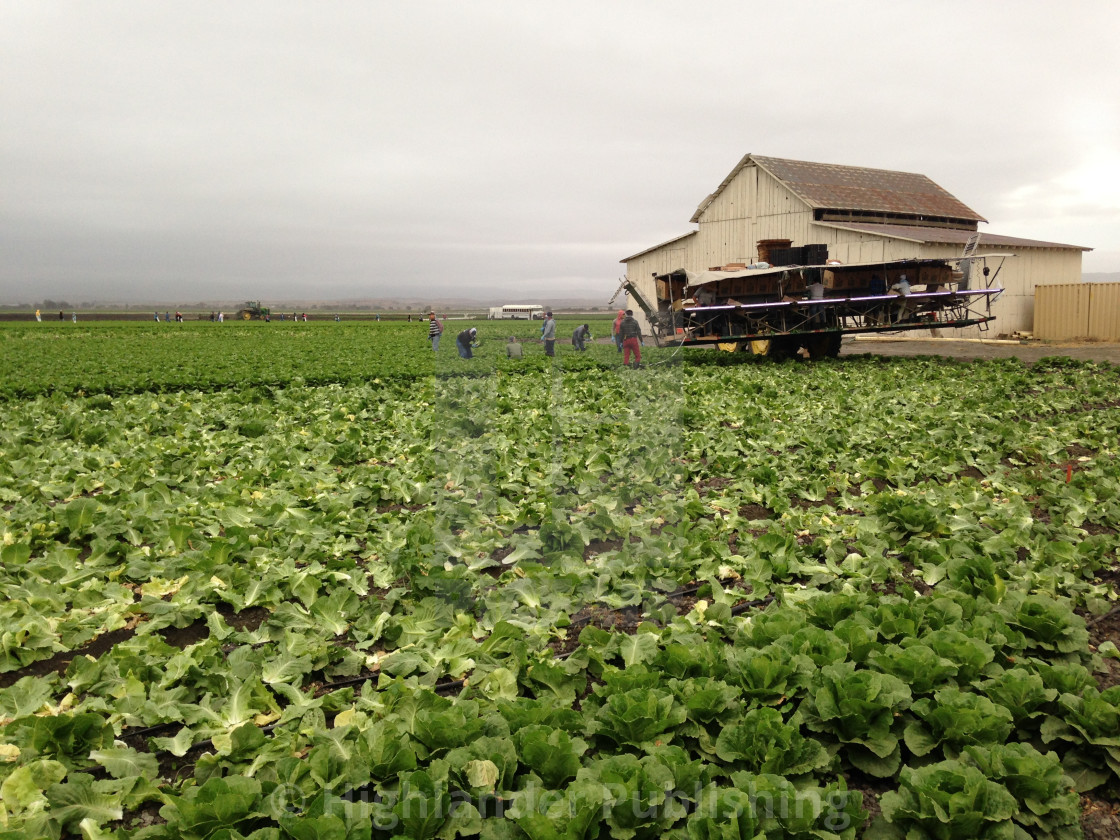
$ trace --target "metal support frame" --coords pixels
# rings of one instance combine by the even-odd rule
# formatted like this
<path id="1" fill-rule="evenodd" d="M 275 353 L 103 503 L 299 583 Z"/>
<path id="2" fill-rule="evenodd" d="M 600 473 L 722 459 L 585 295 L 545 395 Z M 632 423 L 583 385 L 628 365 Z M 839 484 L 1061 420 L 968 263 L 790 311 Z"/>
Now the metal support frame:
<path id="1" fill-rule="evenodd" d="M 978 262 L 984 265 L 984 288 L 970 288 L 962 283 L 954 289 L 913 293 L 907 295 L 887 294 L 801 299 L 787 297 L 793 273 L 822 269 L 830 266 L 795 266 L 748 273 L 738 276 L 777 276 L 777 297 L 755 297 L 756 302 L 695 305 L 675 310 L 670 272 L 668 301 L 657 299 L 657 309 L 650 305 L 627 278 L 622 281 L 619 291 L 625 288 L 648 318 L 653 337 L 659 345 L 666 341 L 680 346 L 722 344 L 788 336 L 804 342 L 807 337 L 825 334 L 887 333 L 976 326 L 985 333 L 994 319 L 991 306 L 1004 290 L 995 283 L 1007 254 L 975 255 L 976 241 L 970 240 L 965 257 L 946 260 L 925 259 L 847 266 L 843 269 L 864 269 L 868 267 L 903 268 L 913 265 L 956 263 L 968 269 Z M 987 260 L 999 260 L 993 273 L 987 269 Z M 683 334 L 678 335 L 677 327 L 683 327 Z"/>
<path id="2" fill-rule="evenodd" d="M 846 334 L 883 333 L 980 325 L 983 330 L 992 319 L 991 300 L 1003 291 L 997 288 L 962 292 L 946 291 L 910 294 L 906 296 L 890 295 L 772 302 L 768 303 L 687 307 L 683 310 L 686 325 L 685 346 L 762 339 L 784 334 L 801 335 L 835 332 Z"/>

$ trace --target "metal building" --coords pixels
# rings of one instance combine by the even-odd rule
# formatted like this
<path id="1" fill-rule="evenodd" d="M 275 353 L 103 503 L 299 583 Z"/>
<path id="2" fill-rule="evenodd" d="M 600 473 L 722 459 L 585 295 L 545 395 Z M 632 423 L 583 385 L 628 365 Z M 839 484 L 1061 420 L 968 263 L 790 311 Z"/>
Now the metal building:
<path id="1" fill-rule="evenodd" d="M 826 244 L 828 259 L 849 263 L 961 256 L 969 239 L 978 233 L 979 223 L 988 221 L 922 174 L 798 161 L 747 154 L 701 204 L 690 220 L 698 229 L 624 258 L 627 277 L 644 294 L 655 297 L 655 277 L 680 269 L 696 272 L 719 266 L 752 264 L 764 261 L 774 249 Z M 1082 253 L 1090 248 L 989 233 L 980 232 L 976 253 L 999 252 L 1015 256 L 1005 261 L 999 278 L 1006 291 L 994 306 L 996 334 L 1033 330 L 1035 286 L 1080 282 Z M 976 334 L 977 328 L 955 331 L 959 335 Z"/>

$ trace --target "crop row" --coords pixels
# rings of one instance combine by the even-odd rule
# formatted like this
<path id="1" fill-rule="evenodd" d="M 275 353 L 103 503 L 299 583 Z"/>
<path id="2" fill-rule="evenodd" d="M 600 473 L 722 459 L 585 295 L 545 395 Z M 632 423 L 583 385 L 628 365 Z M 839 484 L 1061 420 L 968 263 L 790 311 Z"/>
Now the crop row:
<path id="1" fill-rule="evenodd" d="M 542 370 L 549 365 L 538 342 L 539 325 L 526 322 L 448 321 L 438 355 L 428 343 L 426 322 L 382 322 L 338 323 L 328 321 L 304 323 L 285 322 L 173 323 L 122 322 L 0 323 L 0 401 L 48 394 L 113 394 L 283 386 L 293 382 L 312 385 L 388 380 L 413 381 L 434 375 L 472 374 L 499 369 L 514 371 Z M 613 345 L 594 344 L 587 353 L 577 353 L 565 342 L 560 342 L 558 362 L 571 369 L 617 366 L 619 362 Z M 472 325 L 479 330 L 481 344 L 472 360 L 460 360 L 455 349 L 455 333 Z M 507 360 L 504 347 L 511 334 L 526 342 L 525 359 Z M 591 321 L 600 336 L 609 335 L 609 321 Z M 570 334 L 577 322 L 560 321 L 560 332 Z M 668 356 L 670 352 L 649 348 L 655 356 Z"/>
<path id="2" fill-rule="evenodd" d="M 1089 365 L 961 365 L 861 360 L 812 367 L 757 365 L 511 373 L 390 383 L 24 400 L 7 406 L 0 428 L 3 588 L 4 813 L 11 832 L 123 837 L 506 836 L 857 837 L 866 813 L 854 786 L 884 791 L 878 832 L 934 831 L 946 821 L 964 836 L 1075 836 L 1078 789 L 1110 790 L 1117 782 L 1118 689 L 1107 688 L 1109 647 L 1093 648 L 1086 622 L 1112 608 L 1120 516 L 1116 371 Z M 698 602 L 668 598 L 691 584 Z M 72 654 L 118 638 L 95 657 Z"/>

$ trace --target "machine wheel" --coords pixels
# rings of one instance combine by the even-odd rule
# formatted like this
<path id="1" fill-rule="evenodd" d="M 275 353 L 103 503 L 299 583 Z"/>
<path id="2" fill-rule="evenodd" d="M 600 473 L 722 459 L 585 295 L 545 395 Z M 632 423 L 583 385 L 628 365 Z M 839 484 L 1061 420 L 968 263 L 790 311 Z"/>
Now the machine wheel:
<path id="1" fill-rule="evenodd" d="M 767 353 L 769 358 L 779 361 L 785 360 L 792 357 L 796 354 L 799 347 L 798 339 L 792 336 L 784 335 L 770 338 Z"/>
<path id="2" fill-rule="evenodd" d="M 837 358 L 840 353 L 843 337 L 840 332 L 829 334 L 829 338 L 826 350 L 826 355 L 831 358 Z"/>
<path id="3" fill-rule="evenodd" d="M 815 360 L 826 358 L 836 358 L 839 354 L 843 335 L 837 331 L 809 336 L 805 341 L 804 345 L 809 354 L 810 359 Z"/>

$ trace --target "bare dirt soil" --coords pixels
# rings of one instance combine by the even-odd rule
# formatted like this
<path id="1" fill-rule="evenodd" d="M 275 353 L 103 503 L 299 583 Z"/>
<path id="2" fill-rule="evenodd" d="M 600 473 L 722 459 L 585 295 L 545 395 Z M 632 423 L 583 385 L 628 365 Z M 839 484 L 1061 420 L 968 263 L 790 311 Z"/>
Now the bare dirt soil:
<path id="1" fill-rule="evenodd" d="M 1032 341 L 1021 343 L 1011 343 L 970 340 L 897 337 L 885 338 L 849 338 L 843 341 L 840 357 L 867 354 L 885 356 L 940 356 L 962 360 L 982 360 L 1016 358 L 1030 365 L 1043 358 L 1059 356 L 1120 365 L 1120 344 L 1099 342 L 1054 342 Z"/>

